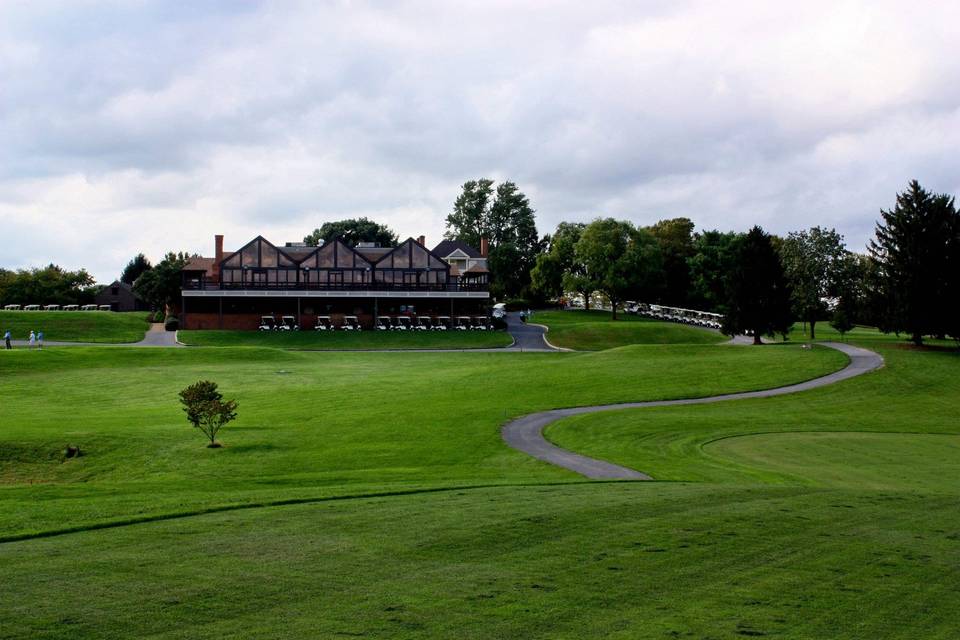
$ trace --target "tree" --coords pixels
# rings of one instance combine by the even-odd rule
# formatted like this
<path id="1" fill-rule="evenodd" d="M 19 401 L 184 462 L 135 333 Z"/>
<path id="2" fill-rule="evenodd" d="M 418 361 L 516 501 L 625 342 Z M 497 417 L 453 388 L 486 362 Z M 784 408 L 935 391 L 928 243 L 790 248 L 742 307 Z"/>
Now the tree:
<path id="1" fill-rule="evenodd" d="M 7 271 L 0 272 L 0 304 L 77 304 L 83 301 L 85 288 L 94 284 L 94 278 L 85 270 L 69 271 L 57 265 L 51 264 L 42 268 L 22 269 L 15 272 Z"/>
<path id="2" fill-rule="evenodd" d="M 304 242 L 310 246 L 318 246 L 322 239 L 325 244 L 337 239 L 354 248 L 361 242 L 377 243 L 381 246 L 395 246 L 399 240 L 397 235 L 389 227 L 370 220 L 365 217 L 356 219 L 348 219 L 325 223 L 310 234 L 304 237 Z"/>
<path id="3" fill-rule="evenodd" d="M 483 179 L 467 181 L 462 186 L 461 193 L 455 201 L 453 210 L 446 218 L 446 230 L 444 237 L 451 240 L 459 240 L 473 247 L 479 247 L 481 238 L 485 237 L 489 238 L 489 231 L 491 202 L 494 181 L 489 179 Z"/>
<path id="4" fill-rule="evenodd" d="M 663 304 L 677 306 L 686 306 L 690 300 L 691 286 L 691 275 L 689 261 L 695 254 L 694 236 L 693 235 L 694 224 L 689 218 L 675 218 L 660 221 L 648 229 L 658 241 L 663 259 L 663 266 L 665 283 L 658 301 Z"/>
<path id="5" fill-rule="evenodd" d="M 851 330 L 855 325 L 847 312 L 841 304 L 834 312 L 830 324 L 832 328 L 833 328 L 841 334 L 841 339 L 844 339 L 845 334 Z"/>
<path id="6" fill-rule="evenodd" d="M 689 303 L 692 308 L 722 313 L 726 301 L 725 284 L 725 276 L 733 261 L 733 249 L 742 234 L 712 230 L 697 234 L 694 238 L 694 254 L 688 261 L 691 283 Z"/>
<path id="7" fill-rule="evenodd" d="M 490 252 L 488 265 L 491 272 L 491 292 L 497 297 L 512 297 L 529 293 L 530 273 L 544 245 L 540 239 L 535 225 L 535 213 L 526 197 L 512 181 L 505 181 L 498 185 L 494 191 L 492 179 L 482 179 L 466 182 L 454 204 L 454 211 L 447 216 L 445 238 L 458 240 L 475 247 L 480 245 L 481 238 L 488 239 Z"/>
<path id="8" fill-rule="evenodd" d="M 120 281 L 132 285 L 137 279 L 141 275 L 152 268 L 150 261 L 145 257 L 143 253 L 140 253 L 128 262 L 122 273 Z"/>
<path id="9" fill-rule="evenodd" d="M 815 340 L 815 323 L 828 314 L 827 298 L 835 298 L 839 296 L 849 253 L 844 246 L 843 237 L 833 229 L 814 227 L 808 231 L 790 232 L 780 247 L 780 255 L 790 287 L 794 313 L 809 325 L 810 339 Z"/>
<path id="10" fill-rule="evenodd" d="M 183 389 L 179 394 L 183 408 L 189 422 L 209 439 L 208 447 L 213 448 L 222 446 L 216 441 L 216 435 L 224 425 L 236 418 L 236 411 L 238 404 L 236 400 L 224 400 L 215 382 L 202 380 Z"/>
<path id="11" fill-rule="evenodd" d="M 928 192 L 914 179 L 906 191 L 897 194 L 895 208 L 881 211 L 882 222 L 876 224 L 876 238 L 870 241 L 869 251 L 877 267 L 876 307 L 881 310 L 880 325 L 881 330 L 909 334 L 914 344 L 921 345 L 924 335 L 943 335 L 952 330 L 949 325 L 954 322 L 946 305 L 958 291 L 956 266 L 960 264 L 956 257 L 960 251 L 960 221 L 952 196 Z"/>
<path id="12" fill-rule="evenodd" d="M 564 278 L 569 275 L 574 278 L 579 275 L 580 266 L 575 257 L 575 245 L 586 225 L 582 223 L 573 223 L 561 222 L 553 235 L 544 238 L 548 249 L 538 255 L 531 273 L 531 285 L 534 290 L 545 297 L 559 298 L 567 291 L 575 291 L 583 295 L 589 308 L 589 291 L 585 291 L 578 281 L 571 280 L 572 287 L 565 287 Z"/>
<path id="13" fill-rule="evenodd" d="M 609 297 L 612 307 L 612 319 L 617 320 L 617 305 L 631 296 L 649 299 L 656 295 L 662 285 L 663 271 L 659 244 L 649 231 L 637 228 L 629 222 L 608 218 L 595 220 L 584 229 L 575 247 L 575 259 L 582 264 L 585 281 L 596 285 L 590 290 L 597 290 Z"/>
<path id="14" fill-rule="evenodd" d="M 764 232 L 759 226 L 755 226 L 744 236 L 738 239 L 733 249 L 733 259 L 726 277 L 726 300 L 722 331 L 729 336 L 752 332 L 754 337 L 754 344 L 761 344 L 761 335 L 786 334 L 792 324 L 790 294 L 788 285 L 778 253 L 775 249 L 770 235 Z"/>
<path id="15" fill-rule="evenodd" d="M 186 253 L 178 253 L 168 252 L 164 259 L 151 269 L 143 273 L 134 284 L 134 291 L 155 310 L 163 310 L 168 306 L 172 306 L 178 303 L 181 295 L 182 276 L 181 271 L 190 259 Z"/>

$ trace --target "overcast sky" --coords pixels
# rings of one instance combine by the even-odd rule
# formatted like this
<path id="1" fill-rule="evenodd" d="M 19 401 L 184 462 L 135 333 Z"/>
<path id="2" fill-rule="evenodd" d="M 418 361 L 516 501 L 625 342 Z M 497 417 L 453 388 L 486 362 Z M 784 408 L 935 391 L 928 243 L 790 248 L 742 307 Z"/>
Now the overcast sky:
<path id="1" fill-rule="evenodd" d="M 297 239 L 327 220 L 364 215 L 389 225 L 403 237 L 425 234 L 430 245 L 441 238 L 446 215 L 464 180 L 485 176 L 515 181 L 533 202 L 541 234 L 562 221 L 612 216 L 647 225 L 665 217 L 689 216 L 702 229 L 743 230 L 756 223 L 778 234 L 819 224 L 837 228 L 855 251 L 863 248 L 878 216 L 913 177 L 936 191 L 960 192 L 960 2 L 684 2 L 374 2 L 2 1 L 0 7 L 0 267 L 28 267 L 50 263 L 89 270 L 102 282 L 111 281 L 137 251 L 156 259 L 169 249 L 212 254 L 213 233 L 224 233 L 230 250 L 259 233 L 277 243 Z"/>

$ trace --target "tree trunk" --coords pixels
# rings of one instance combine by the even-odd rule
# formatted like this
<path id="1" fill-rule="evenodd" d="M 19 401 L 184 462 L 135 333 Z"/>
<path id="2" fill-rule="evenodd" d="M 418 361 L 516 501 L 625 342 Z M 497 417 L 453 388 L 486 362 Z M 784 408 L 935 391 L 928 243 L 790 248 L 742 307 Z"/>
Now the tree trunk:
<path id="1" fill-rule="evenodd" d="M 762 342 L 760 332 L 756 331 L 754 333 L 753 340 L 753 344 L 756 345 L 762 345 Z"/>
<path id="2" fill-rule="evenodd" d="M 809 322 L 810 330 L 810 339 L 811 341 L 815 340 L 815 328 L 816 320 L 812 318 Z"/>
<path id="3" fill-rule="evenodd" d="M 912 334 L 911 340 L 915 345 L 920 346 L 921 346 L 923 340 L 922 335 L 918 332 L 916 332 Z"/>
<path id="4" fill-rule="evenodd" d="M 590 309 L 590 303 L 589 294 L 585 292 L 583 292 L 584 302 L 584 307 L 585 311 L 589 311 Z"/>
<path id="5" fill-rule="evenodd" d="M 612 321 L 616 321 L 617 319 L 617 303 L 613 301 L 611 301 L 612 311 Z"/>

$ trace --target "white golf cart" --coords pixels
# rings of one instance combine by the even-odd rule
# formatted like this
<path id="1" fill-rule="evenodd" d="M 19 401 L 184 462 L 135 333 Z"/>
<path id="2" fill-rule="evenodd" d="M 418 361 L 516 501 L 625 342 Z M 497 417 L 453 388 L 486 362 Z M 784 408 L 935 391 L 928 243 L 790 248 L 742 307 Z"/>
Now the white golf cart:
<path id="1" fill-rule="evenodd" d="M 397 316 L 394 320 L 394 327 L 396 330 L 405 331 L 412 329 L 412 322 L 410 317 L 406 316 Z"/>
<path id="2" fill-rule="evenodd" d="M 359 322 L 358 317 L 353 315 L 344 316 L 343 323 L 341 327 L 342 330 L 346 330 L 355 331 L 361 330 L 361 326 Z"/>
<path id="3" fill-rule="evenodd" d="M 434 326 L 434 330 L 441 331 L 445 331 L 451 328 L 452 323 L 451 321 L 451 317 L 447 316 L 438 316 L 435 321 Z"/>
<path id="4" fill-rule="evenodd" d="M 455 328 L 457 330 L 467 330 L 471 329 L 472 325 L 471 316 L 458 316 Z"/>
<path id="5" fill-rule="evenodd" d="M 391 319 L 389 316 L 378 316 L 376 324 L 376 330 L 389 330 L 392 328 Z"/>
<path id="6" fill-rule="evenodd" d="M 260 323 L 258 329 L 260 331 L 273 331 L 277 329 L 276 319 L 271 315 L 269 316 L 261 316 Z"/>
<path id="7" fill-rule="evenodd" d="M 333 325 L 330 316 L 317 316 L 315 330 L 320 331 L 326 331 L 333 330 Z"/>
<path id="8" fill-rule="evenodd" d="M 281 321 L 278 327 L 279 330 L 284 331 L 299 331 L 299 326 L 295 317 L 290 315 L 286 315 L 281 317 Z"/>

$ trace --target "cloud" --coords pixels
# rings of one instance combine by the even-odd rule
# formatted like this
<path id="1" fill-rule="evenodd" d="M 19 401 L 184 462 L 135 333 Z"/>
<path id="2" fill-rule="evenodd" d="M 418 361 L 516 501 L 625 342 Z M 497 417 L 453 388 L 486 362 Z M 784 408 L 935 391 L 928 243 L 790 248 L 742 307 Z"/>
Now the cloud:
<path id="1" fill-rule="evenodd" d="M 0 6 L 0 209 L 7 268 L 55 262 L 89 269 L 101 280 L 110 280 L 138 250 L 158 259 L 168 249 L 210 253 L 213 233 L 224 232 L 231 248 L 260 233 L 278 242 L 298 239 L 324 221 L 363 214 L 391 225 L 401 234 L 437 239 L 462 181 L 481 176 L 515 180 L 532 199 L 542 233 L 561 221 L 613 214 L 645 225 L 663 217 L 689 216 L 702 228 L 744 229 L 756 223 L 780 233 L 817 224 L 837 227 L 854 249 L 864 246 L 878 213 L 912 177 L 937 191 L 960 192 L 956 156 L 960 127 L 960 64 L 952 52 L 960 10 L 949 3 L 913 2 L 908 13 L 895 2 L 814 2 L 793 6 L 765 2 L 513 3 L 142 2 L 6 3 Z"/>

